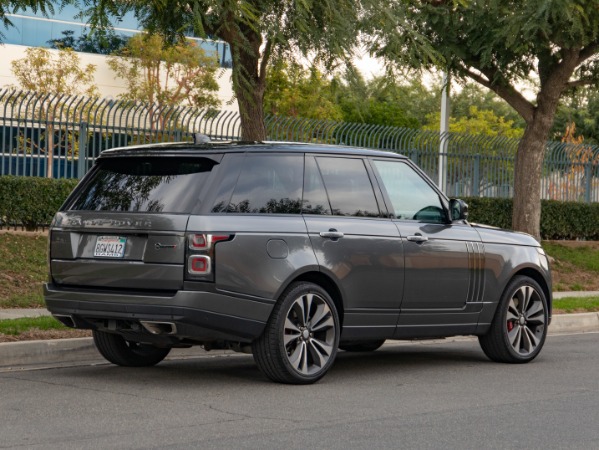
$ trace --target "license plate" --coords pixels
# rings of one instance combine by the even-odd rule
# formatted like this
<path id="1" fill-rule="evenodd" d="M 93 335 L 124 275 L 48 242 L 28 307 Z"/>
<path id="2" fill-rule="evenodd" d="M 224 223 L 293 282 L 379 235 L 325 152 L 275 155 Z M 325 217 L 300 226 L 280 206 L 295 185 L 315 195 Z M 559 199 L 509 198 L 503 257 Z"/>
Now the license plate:
<path id="1" fill-rule="evenodd" d="M 94 257 L 124 258 L 124 256 L 127 237 L 111 236 L 98 236 L 96 242 L 94 250 Z"/>

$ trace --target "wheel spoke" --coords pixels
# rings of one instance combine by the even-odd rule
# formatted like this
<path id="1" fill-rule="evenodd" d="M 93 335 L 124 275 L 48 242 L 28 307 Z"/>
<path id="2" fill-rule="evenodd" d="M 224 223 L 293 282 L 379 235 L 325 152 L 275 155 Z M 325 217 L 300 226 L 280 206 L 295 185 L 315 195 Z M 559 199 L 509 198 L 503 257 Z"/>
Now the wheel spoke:
<path id="1" fill-rule="evenodd" d="M 529 306 L 530 300 L 534 291 L 534 289 L 530 286 L 524 286 L 520 289 L 522 292 L 523 296 L 523 300 L 520 313 L 524 314 L 526 312 Z"/>
<path id="2" fill-rule="evenodd" d="M 297 333 L 298 333 L 299 336 L 300 331 L 299 327 L 288 318 L 286 318 L 285 325 L 285 331 L 290 330 Z"/>
<path id="3" fill-rule="evenodd" d="M 323 367 L 328 360 L 329 354 L 324 353 L 320 347 L 319 347 L 314 339 L 311 339 L 308 343 L 308 348 L 313 361 L 318 367 Z"/>
<path id="4" fill-rule="evenodd" d="M 302 373 L 307 373 L 307 357 L 306 346 L 305 342 L 299 342 L 294 351 L 289 357 L 289 361 L 293 367 L 297 370 Z"/>
<path id="5" fill-rule="evenodd" d="M 318 325 L 321 320 L 330 314 L 330 311 L 328 307 L 324 304 L 318 304 L 312 316 L 309 321 L 311 329 L 315 329 Z"/>
<path id="6" fill-rule="evenodd" d="M 513 331 L 515 331 L 514 336 L 514 338 L 510 340 L 511 343 L 513 348 L 518 352 L 520 352 L 521 343 L 522 337 L 522 327 L 520 326 L 516 326 Z"/>
<path id="7" fill-rule="evenodd" d="M 525 314 L 525 316 L 528 321 L 537 320 L 541 319 L 541 323 L 544 323 L 544 309 L 541 301 L 536 301 L 531 305 L 529 309 Z"/>
<path id="8" fill-rule="evenodd" d="M 333 317 L 329 316 L 325 319 L 327 320 L 322 321 L 317 325 L 312 327 L 312 331 L 317 332 L 322 331 L 326 329 L 328 329 L 334 326 L 334 322 Z"/>
<path id="9" fill-rule="evenodd" d="M 525 326 L 524 328 L 523 326 L 524 332 L 524 333 L 530 343 L 530 351 L 532 351 L 538 346 L 539 342 L 539 340 L 535 335 L 531 329 Z"/>
<path id="10" fill-rule="evenodd" d="M 517 320 L 519 316 L 518 308 L 517 307 L 515 303 L 514 298 L 512 298 L 509 303 L 508 307 L 507 316 L 507 320 Z"/>
<path id="11" fill-rule="evenodd" d="M 304 318 L 303 316 L 304 323 L 302 323 L 306 326 L 309 324 L 313 300 L 314 300 L 314 295 L 310 293 L 307 294 L 303 296 L 304 308 Z"/>
<path id="12" fill-rule="evenodd" d="M 296 300 L 293 305 L 291 309 L 295 314 L 295 315 L 300 326 L 305 326 L 306 324 L 306 317 L 304 300 L 301 298 L 297 300 Z"/>

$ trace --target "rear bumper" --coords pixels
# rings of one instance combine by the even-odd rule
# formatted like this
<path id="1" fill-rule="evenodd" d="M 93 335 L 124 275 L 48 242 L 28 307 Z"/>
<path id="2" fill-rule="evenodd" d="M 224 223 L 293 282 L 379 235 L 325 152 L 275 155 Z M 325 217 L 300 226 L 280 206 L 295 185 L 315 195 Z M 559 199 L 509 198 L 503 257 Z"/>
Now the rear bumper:
<path id="1" fill-rule="evenodd" d="M 101 329 L 118 333 L 133 340 L 145 340 L 164 344 L 182 342 L 196 343 L 219 340 L 227 340 L 249 342 L 260 336 L 274 306 L 274 301 L 241 298 L 233 295 L 214 292 L 194 291 L 179 291 L 171 295 L 134 294 L 123 292 L 106 292 L 99 290 L 64 288 L 48 283 L 44 285 L 44 295 L 47 308 L 54 315 L 71 317 L 76 328 Z M 169 336 L 154 336 L 137 325 L 142 321 L 172 322 L 176 325 L 177 333 Z"/>

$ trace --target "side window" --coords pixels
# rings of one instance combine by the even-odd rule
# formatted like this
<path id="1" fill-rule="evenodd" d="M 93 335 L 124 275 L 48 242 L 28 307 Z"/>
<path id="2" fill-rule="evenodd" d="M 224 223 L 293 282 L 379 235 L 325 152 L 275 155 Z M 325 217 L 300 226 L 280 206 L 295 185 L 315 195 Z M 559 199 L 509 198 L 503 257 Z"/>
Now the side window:
<path id="1" fill-rule="evenodd" d="M 407 164 L 400 162 L 392 161 L 374 160 L 373 162 L 378 172 L 392 204 L 396 218 L 406 220 L 413 220 L 431 223 L 445 223 L 445 212 L 437 193 L 422 177 Z"/>
<path id="2" fill-rule="evenodd" d="M 331 215 L 331 208 L 319 169 L 314 158 L 315 157 L 307 156 L 306 160 L 304 186 L 304 192 L 302 213 L 308 214 Z"/>
<path id="3" fill-rule="evenodd" d="M 367 217 L 379 217 L 380 213 L 371 182 L 362 159 L 317 157 L 316 158 L 330 202 L 332 213 L 336 215 Z"/>
<path id="4" fill-rule="evenodd" d="M 304 160 L 303 155 L 248 155 L 245 159 L 228 207 L 226 211 L 236 213 L 258 213 L 297 214 L 301 213 L 301 199 L 302 193 Z"/>

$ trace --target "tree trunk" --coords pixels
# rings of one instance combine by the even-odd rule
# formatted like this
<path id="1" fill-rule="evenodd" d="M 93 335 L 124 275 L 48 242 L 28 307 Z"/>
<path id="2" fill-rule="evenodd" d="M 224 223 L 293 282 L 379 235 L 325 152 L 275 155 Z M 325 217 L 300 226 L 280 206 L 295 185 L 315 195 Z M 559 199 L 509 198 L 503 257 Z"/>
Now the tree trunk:
<path id="1" fill-rule="evenodd" d="M 260 50 L 262 45 L 262 36 L 246 26 L 239 26 L 240 32 L 244 34 L 244 39 L 240 40 L 239 36 L 226 36 L 233 56 L 233 87 L 238 103 L 241 121 L 241 138 L 245 141 L 266 141 L 266 130 L 264 122 L 264 113 L 263 102 L 266 85 L 266 67 L 270 54 L 270 50 L 265 50 L 261 58 Z M 239 44 L 244 41 L 248 44 Z"/>
<path id="2" fill-rule="evenodd" d="M 541 198 L 541 175 L 549 129 L 545 130 L 539 123 L 533 122 L 527 126 L 524 134 L 518 146 L 516 157 L 514 180 L 514 190 L 512 224 L 513 229 L 531 234 L 540 242 Z"/>
<path id="3" fill-rule="evenodd" d="M 264 83 L 257 84 L 251 91 L 235 86 L 235 93 L 237 97 L 239 108 L 241 123 L 241 136 L 243 141 L 262 141 L 266 140 L 266 130 L 264 122 L 264 117 L 263 100 L 265 88 Z"/>
<path id="4" fill-rule="evenodd" d="M 530 234 L 540 242 L 541 238 L 540 232 L 541 212 L 541 181 L 542 169 L 545 155 L 546 145 L 553 122 L 558 102 L 565 82 L 562 78 L 559 83 L 547 86 L 545 90 L 538 95 L 539 100 L 531 121 L 528 122 L 523 136 L 518 146 L 516 157 L 512 225 L 513 229 Z"/>

